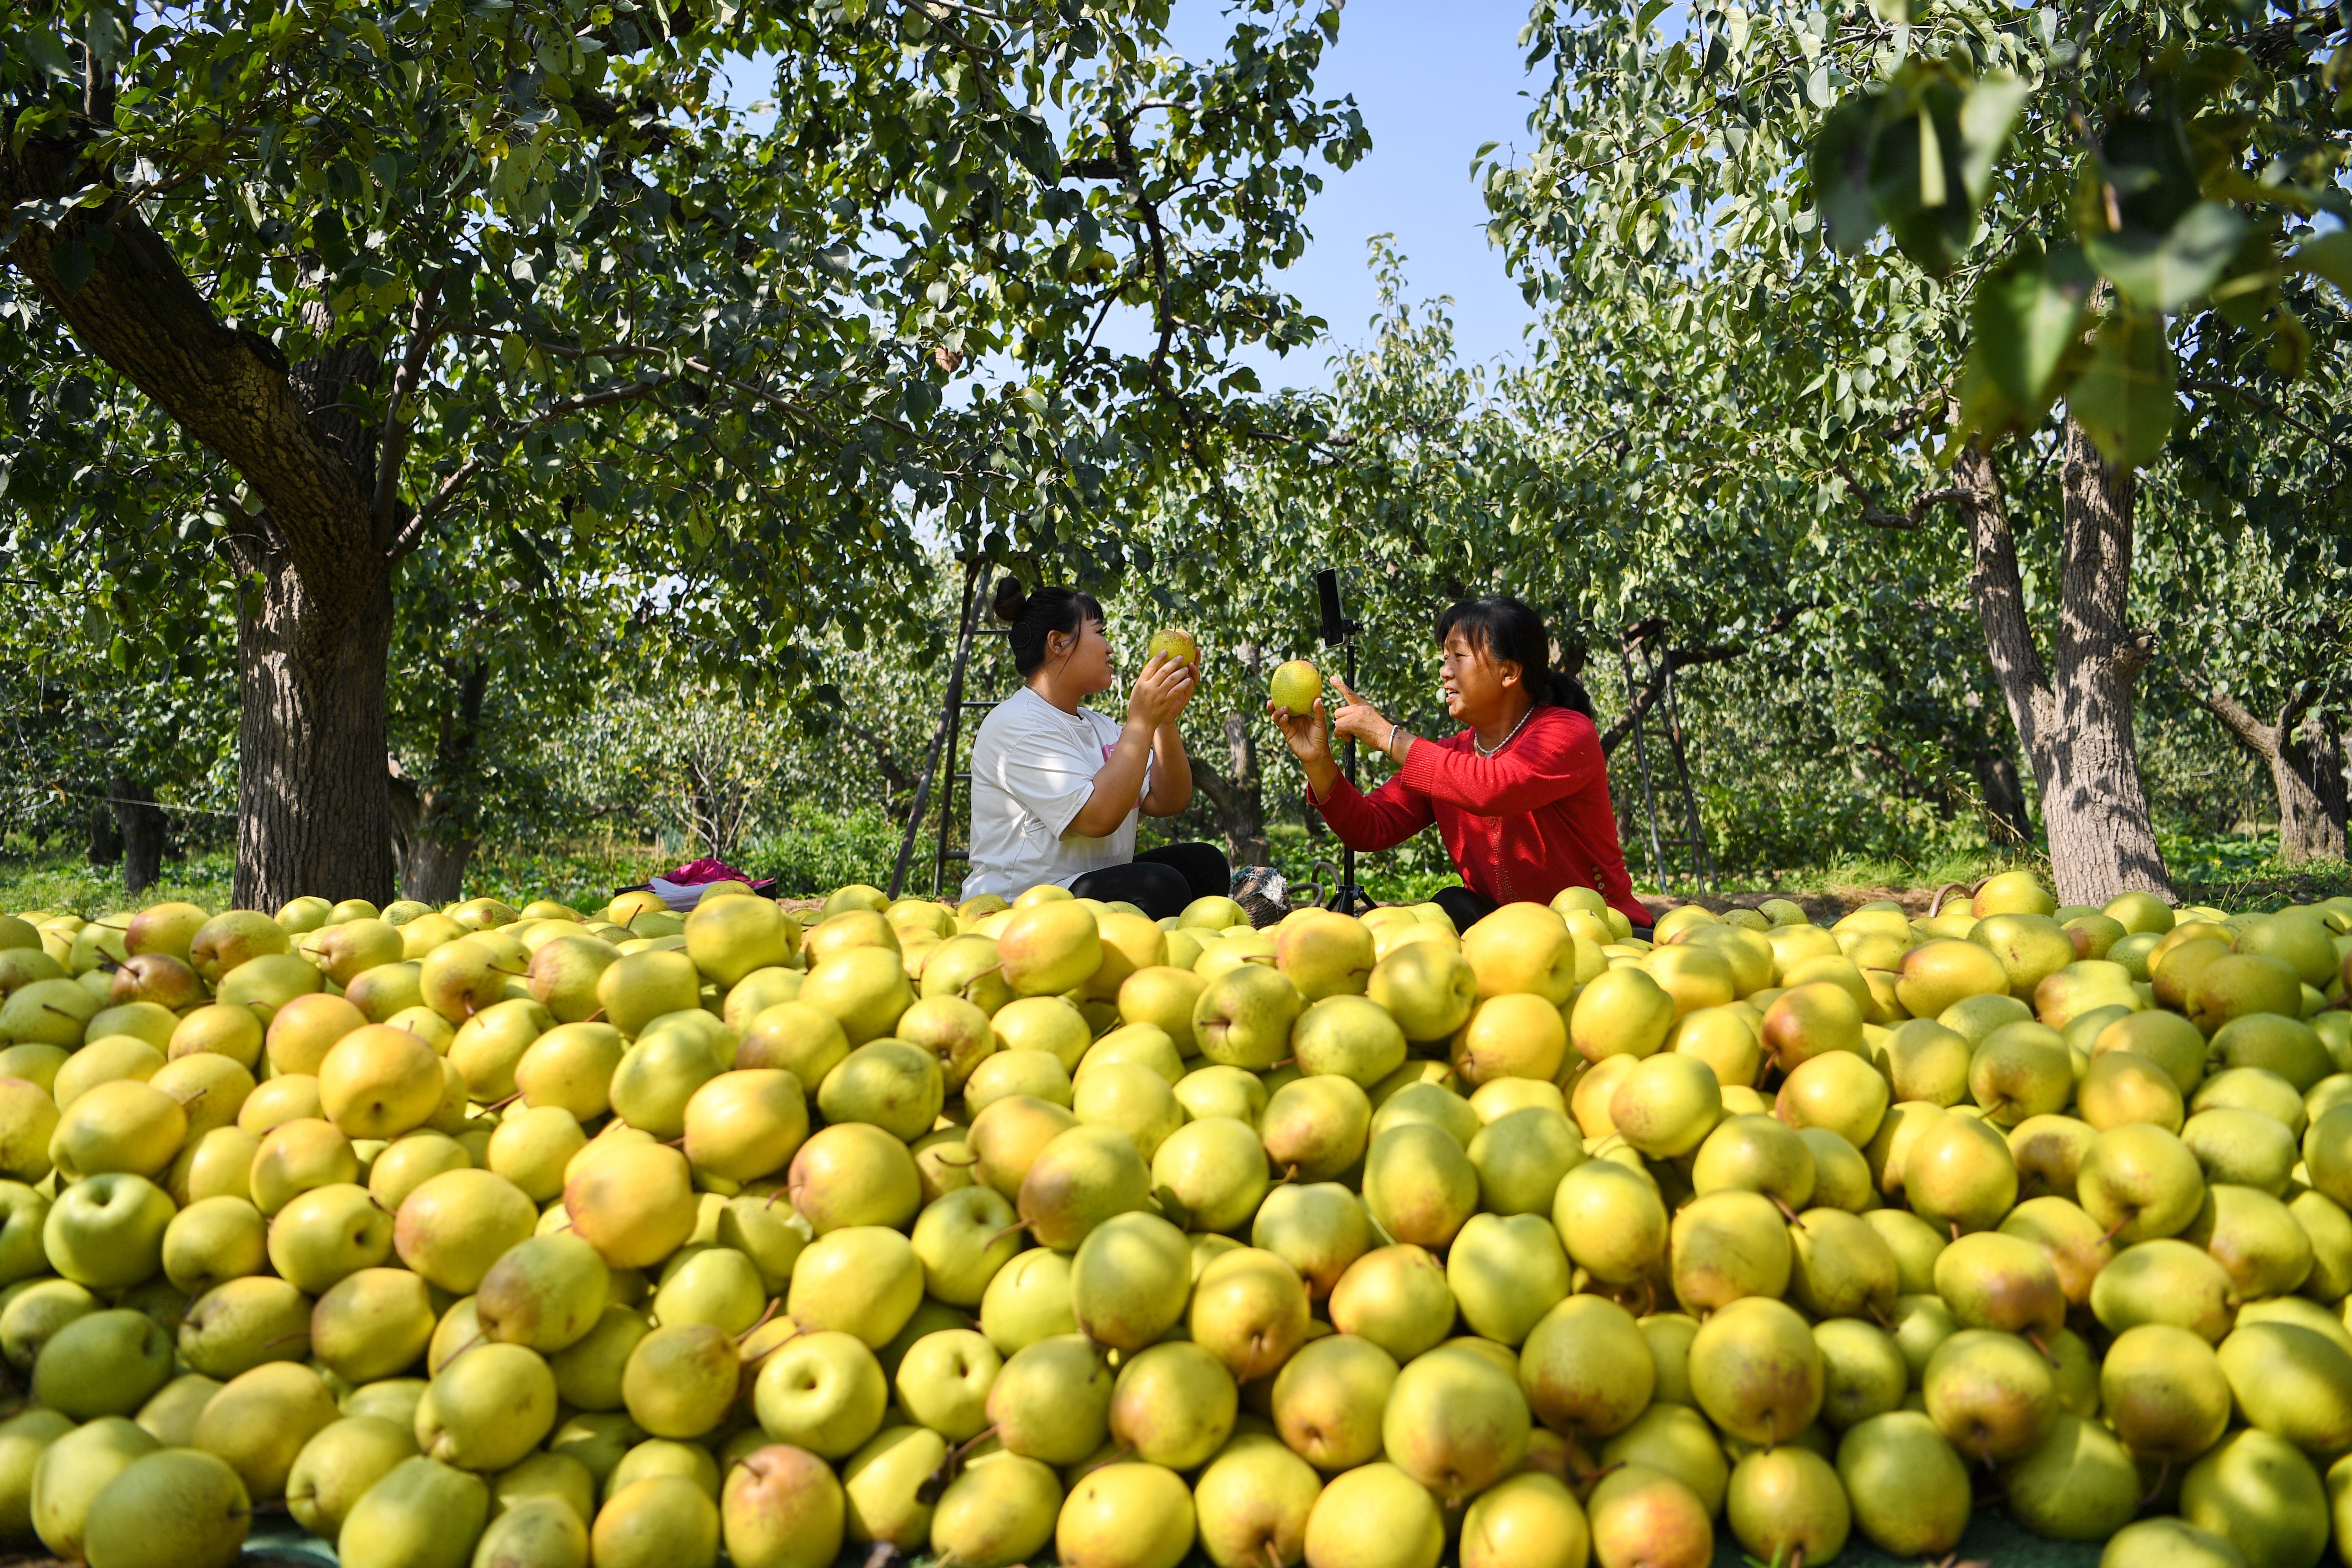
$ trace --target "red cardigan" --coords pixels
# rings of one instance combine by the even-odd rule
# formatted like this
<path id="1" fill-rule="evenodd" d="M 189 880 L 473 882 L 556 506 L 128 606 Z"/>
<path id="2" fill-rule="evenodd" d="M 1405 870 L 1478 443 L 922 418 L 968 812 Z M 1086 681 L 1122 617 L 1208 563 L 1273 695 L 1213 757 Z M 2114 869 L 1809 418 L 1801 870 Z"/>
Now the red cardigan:
<path id="1" fill-rule="evenodd" d="M 1501 903 L 1523 900 L 1548 902 L 1568 886 L 1592 888 L 1637 927 L 1650 926 L 1655 918 L 1633 894 L 1609 795 L 1606 761 L 1593 721 L 1572 710 L 1548 705 L 1536 710 L 1517 735 L 1491 758 L 1477 755 L 1472 729 L 1443 740 L 1415 739 L 1396 774 L 1366 797 L 1342 775 L 1323 800 L 1307 794 L 1344 845 L 1361 853 L 1391 848 L 1434 821 L 1466 888 Z"/>

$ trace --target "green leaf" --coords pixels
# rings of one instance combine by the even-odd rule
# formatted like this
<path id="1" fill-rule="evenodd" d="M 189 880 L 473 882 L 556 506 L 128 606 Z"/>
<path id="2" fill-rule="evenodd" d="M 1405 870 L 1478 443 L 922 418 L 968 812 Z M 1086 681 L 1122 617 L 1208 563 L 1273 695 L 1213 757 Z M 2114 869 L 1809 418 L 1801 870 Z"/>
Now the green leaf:
<path id="1" fill-rule="evenodd" d="M 2084 249 L 2091 262 L 2135 304 L 2149 310 L 2172 312 L 2207 293 L 2221 276 L 2242 238 L 2246 222 L 2235 212 L 2216 203 L 2200 202 L 2183 212 L 2168 231 L 2159 235 L 2136 229 L 2086 237 Z"/>
<path id="2" fill-rule="evenodd" d="M 1972 301 L 1973 354 L 2004 400 L 2029 422 L 2038 417 L 2059 392 L 2062 363 L 2079 338 L 2094 276 L 2074 247 L 2063 244 L 2046 255 L 2021 249 L 1997 267 L 1979 284 Z"/>
<path id="3" fill-rule="evenodd" d="M 95 257 L 90 248 L 79 240 L 68 238 L 58 243 L 51 253 L 51 268 L 63 292 L 68 296 L 78 293 L 87 281 L 94 268 Z"/>
<path id="4" fill-rule="evenodd" d="M 2159 316 L 2151 310 L 2121 310 L 2110 317 L 2095 334 L 2092 360 L 2074 386 L 2068 404 L 2071 415 L 2089 433 L 2108 462 L 2121 468 L 2138 468 L 2152 460 L 2162 449 L 2177 411 L 2175 360 Z"/>
<path id="5" fill-rule="evenodd" d="M 1822 217 L 1831 244 L 1842 253 L 1854 254 L 1872 239 L 1882 226 L 1868 179 L 1876 109 L 1870 94 L 1857 91 L 1832 110 L 1811 147 L 1809 162 L 1814 205 Z"/>
<path id="6" fill-rule="evenodd" d="M 2322 276 L 2348 295 L 2352 295 L 2352 230 L 2337 229 L 2300 245 L 2286 259 L 2296 269 Z"/>
<path id="7" fill-rule="evenodd" d="M 2030 91 L 2027 83 L 2003 73 L 1979 79 L 1969 88 L 1958 115 L 1961 136 L 1960 163 L 1963 184 L 1972 207 L 1980 206 L 1990 195 L 1993 166 L 2008 142 L 2019 111 Z"/>

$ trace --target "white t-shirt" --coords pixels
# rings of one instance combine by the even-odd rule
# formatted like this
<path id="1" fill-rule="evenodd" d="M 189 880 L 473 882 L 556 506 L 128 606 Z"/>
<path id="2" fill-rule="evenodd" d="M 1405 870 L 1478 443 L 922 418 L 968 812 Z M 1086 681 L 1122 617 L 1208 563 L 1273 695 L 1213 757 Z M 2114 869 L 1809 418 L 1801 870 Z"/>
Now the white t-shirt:
<path id="1" fill-rule="evenodd" d="M 1067 829 L 1092 795 L 1095 777 L 1113 752 L 1123 730 L 1119 722 L 1088 709 L 1067 714 L 1025 686 L 988 712 L 976 735 L 971 771 L 971 868 L 961 894 L 964 900 L 991 893 L 1009 899 L 1040 883 L 1066 886 L 1088 871 L 1132 862 L 1139 808 L 1131 810 L 1109 836 L 1087 838 Z M 1141 793 L 1150 789 L 1149 762 Z"/>

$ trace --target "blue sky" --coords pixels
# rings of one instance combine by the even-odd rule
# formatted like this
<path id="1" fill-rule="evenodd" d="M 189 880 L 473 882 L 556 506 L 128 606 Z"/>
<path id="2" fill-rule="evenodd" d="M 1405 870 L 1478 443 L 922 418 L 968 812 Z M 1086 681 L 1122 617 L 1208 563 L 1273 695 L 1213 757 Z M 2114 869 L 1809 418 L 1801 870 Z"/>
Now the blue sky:
<path id="1" fill-rule="evenodd" d="M 1365 241 L 1374 234 L 1391 233 L 1408 262 L 1409 294 L 1414 300 L 1451 295 L 1461 356 L 1476 362 L 1522 355 L 1522 331 L 1532 317 L 1482 232 L 1485 206 L 1467 173 L 1472 155 L 1484 142 L 1525 147 L 1529 81 L 1516 38 L 1528 13 L 1523 0 L 1349 0 L 1337 46 L 1327 52 L 1318 84 L 1324 97 L 1354 96 L 1374 142 L 1370 154 L 1345 174 L 1318 164 L 1327 186 L 1307 213 L 1314 243 L 1283 279 L 1284 285 L 1328 323 L 1334 345 L 1364 342 L 1377 304 Z M 1171 35 L 1183 52 L 1203 58 L 1221 45 L 1232 26 L 1219 0 L 1176 0 Z M 1266 385 L 1318 385 L 1327 379 L 1328 345 L 1283 358 L 1250 356 Z M 730 100 L 747 105 L 767 95 L 766 63 L 749 62 L 730 85 Z"/>

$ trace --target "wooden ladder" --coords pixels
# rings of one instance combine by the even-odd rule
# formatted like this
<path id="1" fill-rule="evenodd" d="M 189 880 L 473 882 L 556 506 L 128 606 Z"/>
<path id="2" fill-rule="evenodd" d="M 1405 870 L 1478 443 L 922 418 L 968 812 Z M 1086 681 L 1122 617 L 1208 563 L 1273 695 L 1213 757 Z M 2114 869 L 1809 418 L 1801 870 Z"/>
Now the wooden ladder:
<path id="1" fill-rule="evenodd" d="M 895 900 L 903 894 L 915 845 L 925 819 L 932 788 L 943 756 L 950 768 L 940 786 L 938 826 L 932 859 L 930 897 L 940 897 L 950 861 L 969 861 L 969 849 L 951 847 L 957 784 L 969 784 L 971 773 L 955 769 L 965 712 L 984 712 L 999 704 L 995 700 L 968 700 L 962 696 L 975 643 L 980 637 L 1006 636 L 1010 627 L 982 626 L 986 611 L 981 590 L 987 562 L 977 555 L 967 562 L 958 622 L 957 643 L 939 722 L 928 750 L 887 893 Z"/>
<path id="2" fill-rule="evenodd" d="M 1714 881 L 1706 837 L 1687 765 L 1684 729 L 1680 722 L 1672 664 L 1664 668 L 1658 706 L 1662 713 L 1666 758 L 1672 768 L 1671 781 L 1662 784 L 1652 765 L 1645 712 L 1635 708 L 1639 689 L 1660 679 L 1659 662 L 1647 634 L 1651 623 L 1633 629 L 1620 643 L 1628 711 L 1634 714 L 1631 735 L 1641 784 L 1650 869 L 1662 890 L 1669 889 L 1668 850 L 1687 859 L 1690 877 L 1699 891 L 1711 890 Z M 1668 791 L 1679 796 L 1680 832 L 1660 830 L 1660 795 Z"/>

